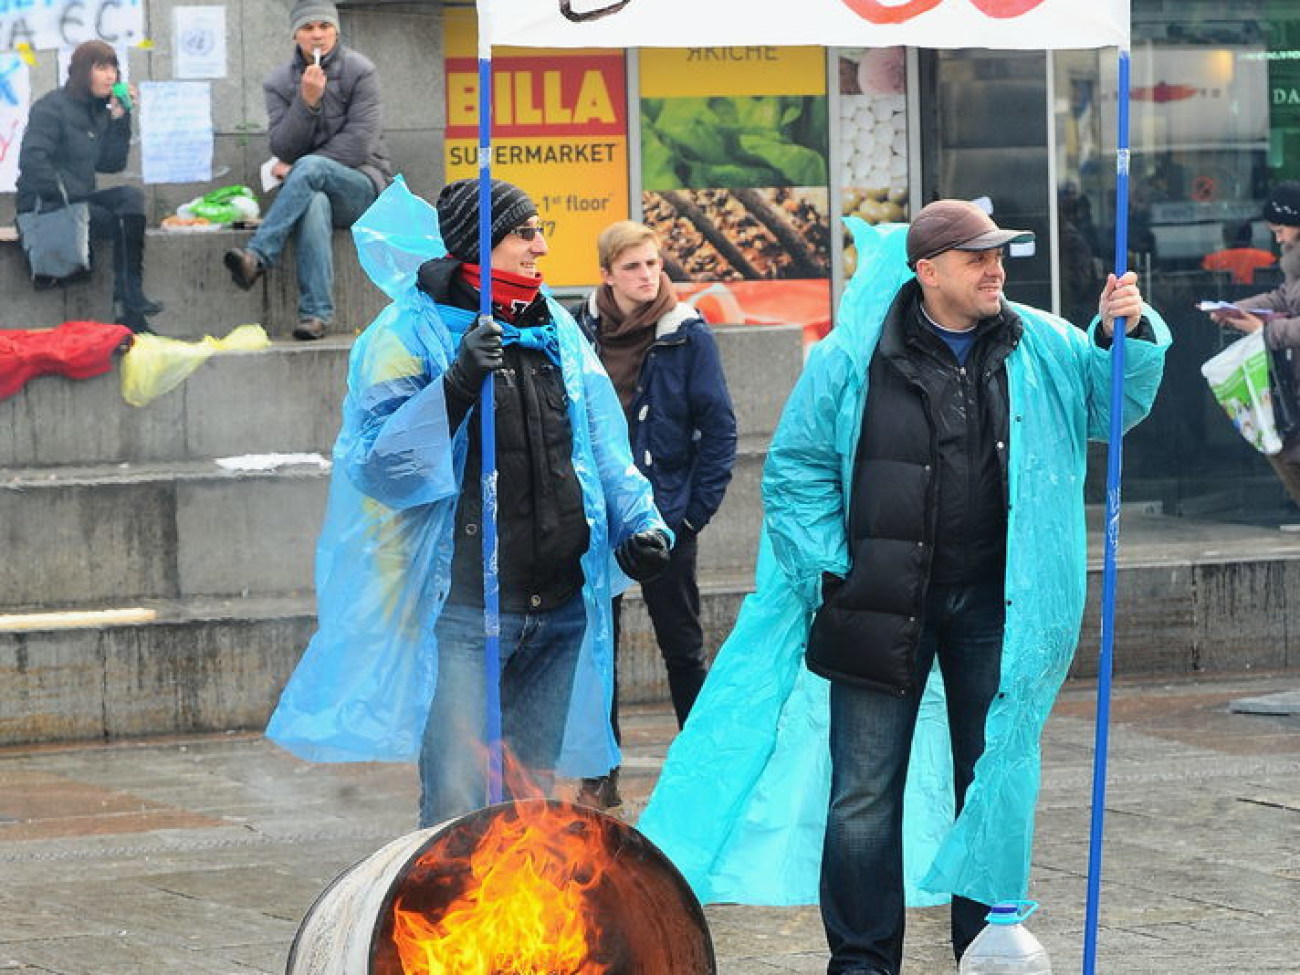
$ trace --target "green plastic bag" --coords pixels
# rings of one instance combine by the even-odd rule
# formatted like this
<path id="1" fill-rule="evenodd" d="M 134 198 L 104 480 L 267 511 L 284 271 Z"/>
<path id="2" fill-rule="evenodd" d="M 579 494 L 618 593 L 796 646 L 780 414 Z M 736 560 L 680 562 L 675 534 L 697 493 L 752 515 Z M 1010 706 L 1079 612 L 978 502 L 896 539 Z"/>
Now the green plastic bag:
<path id="1" fill-rule="evenodd" d="M 129 405 L 143 406 L 179 385 L 214 354 L 220 352 L 253 351 L 267 347 L 271 344 L 262 326 L 255 324 L 245 324 L 233 329 L 223 340 L 207 336 L 194 343 L 146 333 L 136 335 L 132 346 L 123 357 L 121 365 L 121 381 L 123 397 Z"/>
<path id="2" fill-rule="evenodd" d="M 237 221 L 257 219 L 260 215 L 260 208 L 252 191 L 249 187 L 241 185 L 233 185 L 214 190 L 179 207 L 177 211 L 178 215 L 187 219 L 202 218 L 213 224 L 230 224 Z"/>
<path id="3" fill-rule="evenodd" d="M 1269 364 L 1262 331 L 1257 331 L 1237 340 L 1201 366 L 1201 370 L 1215 396 L 1240 434 L 1255 448 L 1266 455 L 1278 454 L 1283 445 L 1276 428 L 1268 375 Z"/>

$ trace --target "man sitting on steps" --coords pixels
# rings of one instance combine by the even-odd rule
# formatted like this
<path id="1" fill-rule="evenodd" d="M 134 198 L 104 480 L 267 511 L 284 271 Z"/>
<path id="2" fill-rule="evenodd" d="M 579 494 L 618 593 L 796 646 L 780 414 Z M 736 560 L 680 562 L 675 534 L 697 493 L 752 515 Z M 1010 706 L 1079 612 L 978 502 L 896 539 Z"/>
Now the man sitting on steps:
<path id="1" fill-rule="evenodd" d="M 351 226 L 392 179 L 382 135 L 382 116 L 377 72 L 371 60 L 339 43 L 339 17 L 332 0 L 296 0 L 290 17 L 296 49 L 292 60 L 274 71 L 263 84 L 269 119 L 269 144 L 276 159 L 271 173 L 284 180 L 261 224 L 245 248 L 228 249 L 223 260 L 237 286 L 249 291 L 277 259 L 291 234 L 296 232 L 299 303 L 295 339 L 309 340 L 322 338 L 333 317 L 331 229 Z"/>

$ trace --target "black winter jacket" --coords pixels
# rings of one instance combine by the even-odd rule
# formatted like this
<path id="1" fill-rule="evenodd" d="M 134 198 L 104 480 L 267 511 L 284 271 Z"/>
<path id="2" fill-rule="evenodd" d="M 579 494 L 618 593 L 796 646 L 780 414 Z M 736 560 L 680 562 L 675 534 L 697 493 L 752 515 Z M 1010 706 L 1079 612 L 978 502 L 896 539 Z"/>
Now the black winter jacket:
<path id="1" fill-rule="evenodd" d="M 112 120 L 108 110 L 108 100 L 74 95 L 64 87 L 41 96 L 32 106 L 20 149 L 15 208 L 20 214 L 35 209 L 37 199 L 45 209 L 63 205 L 56 176 L 61 178 L 70 202 L 82 201 L 96 190 L 96 173 L 115 173 L 124 170 L 128 158 L 131 128 L 131 113 Z"/>
<path id="2" fill-rule="evenodd" d="M 688 306 L 680 303 L 657 323 L 655 341 L 645 356 L 628 420 L 633 459 L 653 487 L 656 508 L 675 533 L 687 525 L 697 533 L 709 522 L 720 506 L 731 477 L 736 454 L 737 433 L 734 413 L 715 338 L 704 320 Z M 599 351 L 600 321 L 594 293 L 573 310 L 576 321 Z"/>
<path id="3" fill-rule="evenodd" d="M 391 181 L 392 169 L 384 142 L 381 98 L 376 67 L 363 55 L 340 44 L 321 60 L 328 80 L 322 104 L 313 112 L 300 96 L 301 79 L 307 63 L 299 48 L 290 62 L 276 69 L 262 84 L 268 115 L 268 132 L 271 152 L 282 161 L 290 164 L 309 154 L 320 155 L 367 174 L 379 194 Z"/>
<path id="4" fill-rule="evenodd" d="M 563 604 L 581 589 L 584 579 L 580 561 L 591 540 L 580 487 L 572 461 L 572 434 L 561 368 L 540 351 L 509 344 L 505 350 L 505 367 L 495 373 L 496 439 L 500 607 L 508 612 L 545 611 Z M 468 449 L 457 508 L 450 600 L 464 605 L 482 605 L 483 592 L 481 463 L 482 447 L 476 400 L 466 400 L 454 384 L 443 382 L 450 423 L 467 422 Z M 443 258 L 425 263 L 419 270 L 419 287 L 439 304 L 470 310 L 478 309 L 478 293 L 459 276 L 460 261 Z M 541 296 L 522 315 L 519 324 L 527 325 L 533 316 L 549 314 Z"/>
<path id="5" fill-rule="evenodd" d="M 880 342 L 870 362 L 867 398 L 848 511 L 851 568 L 845 581 L 830 579 L 808 643 L 808 667 L 825 677 L 906 694 L 922 691 L 912 685 L 912 659 L 921 629 L 925 596 L 930 583 L 971 584 L 1002 581 L 1005 565 L 1007 483 L 1008 399 L 1005 360 L 1019 341 L 1023 327 L 1018 315 L 1004 303 L 1001 314 L 977 324 L 977 338 L 964 368 L 920 316 L 919 286 L 911 281 L 901 289 L 886 318 Z"/>

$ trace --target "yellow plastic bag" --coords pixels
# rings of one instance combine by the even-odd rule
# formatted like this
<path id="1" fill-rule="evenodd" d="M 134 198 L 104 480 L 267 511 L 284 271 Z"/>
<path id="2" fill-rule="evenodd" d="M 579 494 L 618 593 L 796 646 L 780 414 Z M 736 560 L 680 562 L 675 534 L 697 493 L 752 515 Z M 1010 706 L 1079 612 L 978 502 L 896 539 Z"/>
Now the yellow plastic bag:
<path id="1" fill-rule="evenodd" d="M 205 335 L 202 340 L 189 342 L 146 333 L 136 335 L 131 347 L 122 359 L 121 370 L 122 394 L 127 403 L 134 406 L 143 406 L 179 385 L 212 355 L 219 352 L 254 351 L 270 346 L 270 341 L 261 325 L 245 324 L 234 329 L 222 340 Z"/>

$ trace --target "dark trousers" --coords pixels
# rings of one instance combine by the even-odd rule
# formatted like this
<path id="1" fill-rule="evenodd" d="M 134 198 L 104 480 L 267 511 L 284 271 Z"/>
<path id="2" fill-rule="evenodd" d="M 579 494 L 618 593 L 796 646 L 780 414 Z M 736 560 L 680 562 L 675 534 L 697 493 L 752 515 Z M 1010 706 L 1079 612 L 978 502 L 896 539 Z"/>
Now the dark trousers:
<path id="1" fill-rule="evenodd" d="M 831 953 L 828 975 L 874 969 L 897 975 L 901 965 L 904 932 L 903 821 L 904 790 L 921 695 L 900 696 L 883 691 L 833 681 L 830 691 L 831 798 L 823 851 L 820 896 L 822 917 Z M 925 605 L 922 632 L 915 651 L 913 676 L 920 687 L 937 659 L 944 683 L 952 751 L 956 810 L 960 811 L 978 759 L 983 752 L 985 719 L 999 686 L 1005 614 L 1001 584 L 957 586 L 931 585 Z M 952 898 L 952 943 L 958 959 L 982 928 L 989 907 L 962 897 Z"/>
<path id="2" fill-rule="evenodd" d="M 117 186 L 95 191 L 87 199 L 90 218 L 90 235 L 92 239 L 112 240 L 114 281 L 113 300 L 127 310 L 137 310 L 147 302 L 143 290 L 143 255 L 146 222 L 144 194 L 137 186 Z"/>
<path id="3" fill-rule="evenodd" d="M 666 570 L 654 579 L 641 583 L 642 594 L 666 668 L 671 697 L 679 727 L 683 726 L 707 674 L 703 644 L 697 571 L 698 542 L 695 534 L 683 530 L 678 533 Z M 618 649 L 621 639 L 621 597 L 615 597 L 613 604 L 615 649 L 614 688 L 611 721 L 616 740 L 622 743 L 618 715 Z"/>

